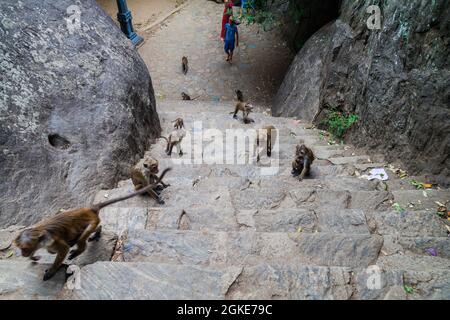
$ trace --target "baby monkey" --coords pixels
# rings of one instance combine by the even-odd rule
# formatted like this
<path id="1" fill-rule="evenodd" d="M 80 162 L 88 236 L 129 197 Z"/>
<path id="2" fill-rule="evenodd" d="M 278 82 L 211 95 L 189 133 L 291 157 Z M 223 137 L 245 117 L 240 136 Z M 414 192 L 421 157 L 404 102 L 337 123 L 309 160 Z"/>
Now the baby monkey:
<path id="1" fill-rule="evenodd" d="M 176 129 L 180 129 L 184 128 L 184 122 L 182 118 L 178 118 L 171 122 L 174 123 L 174 128 Z"/>
<path id="2" fill-rule="evenodd" d="M 313 153 L 311 149 L 310 149 L 303 144 L 301 145 L 297 145 L 296 148 L 295 157 L 292 163 L 293 168 L 291 173 L 295 177 L 299 176 L 299 180 L 302 181 L 304 177 L 309 175 L 310 171 L 311 165 L 315 158 Z"/>
<path id="3" fill-rule="evenodd" d="M 236 119 L 237 119 L 237 113 L 240 111 L 242 111 L 243 115 L 243 119 L 244 123 L 254 122 L 254 120 L 250 119 L 248 116 L 253 109 L 253 107 L 251 104 L 244 102 L 238 102 L 235 107 L 235 108 L 234 112 L 230 112 L 230 114 L 233 114 L 233 118 Z"/>
<path id="4" fill-rule="evenodd" d="M 159 162 L 155 159 L 149 156 L 146 156 L 131 168 L 131 177 L 135 190 L 139 190 L 149 185 L 154 185 L 154 188 L 148 191 L 148 194 L 153 198 L 160 204 L 164 204 L 164 201 L 159 197 L 160 191 L 170 186 L 169 184 L 165 184 L 161 179 L 160 181 L 161 185 L 155 182 L 158 181 L 157 173 L 159 172 L 158 165 L 159 167 Z"/>
<path id="5" fill-rule="evenodd" d="M 28 257 L 36 262 L 40 257 L 34 255 L 38 249 L 45 248 L 50 253 L 57 255 L 53 264 L 50 268 L 46 270 L 43 279 L 45 281 L 53 277 L 58 271 L 65 259 L 71 247 L 76 244 L 77 248 L 69 252 L 69 259 L 73 259 L 85 251 L 86 247 L 86 242 L 95 240 L 100 237 L 101 231 L 99 211 L 106 206 L 131 198 L 149 191 L 154 188 L 171 169 L 169 168 L 164 170 L 159 178 L 152 184 L 136 192 L 117 198 L 96 204 L 90 207 L 71 210 L 60 213 L 20 232 L 13 242 L 21 251 L 22 256 Z"/>
<path id="6" fill-rule="evenodd" d="M 182 71 L 184 75 L 186 75 L 188 71 L 188 58 L 185 56 L 183 56 L 182 59 Z"/>

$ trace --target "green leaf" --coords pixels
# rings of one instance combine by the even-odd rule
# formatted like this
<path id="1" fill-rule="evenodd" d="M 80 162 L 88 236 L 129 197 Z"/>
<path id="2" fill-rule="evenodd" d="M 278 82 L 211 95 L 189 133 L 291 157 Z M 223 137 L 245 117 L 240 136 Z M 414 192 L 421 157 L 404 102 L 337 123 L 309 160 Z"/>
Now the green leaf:
<path id="1" fill-rule="evenodd" d="M 401 204 L 396 203 L 395 202 L 392 206 L 397 213 L 402 213 L 406 211 L 407 210 L 400 205 Z"/>
<path id="2" fill-rule="evenodd" d="M 404 289 L 407 294 L 413 294 L 414 292 L 414 288 L 410 286 L 406 285 L 404 285 Z"/>

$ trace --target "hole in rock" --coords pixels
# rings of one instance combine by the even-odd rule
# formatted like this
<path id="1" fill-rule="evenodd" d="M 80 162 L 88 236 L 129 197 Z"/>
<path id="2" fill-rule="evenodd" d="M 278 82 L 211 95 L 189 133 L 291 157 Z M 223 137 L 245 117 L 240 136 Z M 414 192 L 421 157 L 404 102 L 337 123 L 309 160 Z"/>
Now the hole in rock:
<path id="1" fill-rule="evenodd" d="M 69 148 L 71 144 L 70 141 L 56 133 L 53 133 L 48 135 L 48 138 L 50 145 L 56 148 L 61 149 L 65 149 Z"/>

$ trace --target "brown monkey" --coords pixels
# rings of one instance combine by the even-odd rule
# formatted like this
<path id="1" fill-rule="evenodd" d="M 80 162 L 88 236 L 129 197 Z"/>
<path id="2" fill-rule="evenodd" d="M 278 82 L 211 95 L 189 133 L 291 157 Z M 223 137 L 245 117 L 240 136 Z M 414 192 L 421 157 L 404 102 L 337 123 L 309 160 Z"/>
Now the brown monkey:
<path id="1" fill-rule="evenodd" d="M 234 112 L 230 112 L 230 114 L 233 114 L 233 118 L 236 119 L 237 117 L 237 113 L 240 111 L 244 112 L 243 113 L 243 119 L 244 123 L 254 122 L 253 121 L 253 120 L 247 117 L 251 111 L 252 113 L 253 107 L 251 104 L 244 102 L 238 102 L 235 107 L 235 108 Z"/>
<path id="2" fill-rule="evenodd" d="M 185 75 L 187 74 L 188 70 L 188 60 L 186 56 L 183 56 L 182 59 L 182 71 L 184 74 Z"/>
<path id="3" fill-rule="evenodd" d="M 297 145 L 296 148 L 295 158 L 292 163 L 293 168 L 292 173 L 294 177 L 299 176 L 300 182 L 306 176 L 310 175 L 310 168 L 312 163 L 315 159 L 314 155 L 311 149 L 310 149 L 303 144 L 301 145 Z"/>
<path id="4" fill-rule="evenodd" d="M 135 165 L 130 169 L 131 177 L 135 190 L 139 190 L 149 185 L 155 185 L 155 188 L 148 192 L 150 196 L 154 198 L 159 204 L 164 204 L 164 201 L 159 197 L 159 193 L 161 190 L 171 185 L 164 183 L 161 178 L 161 185 L 155 184 L 155 183 L 158 179 L 157 174 L 159 170 L 158 168 L 159 164 L 157 160 L 149 156 L 147 156 L 142 159 Z"/>
<path id="5" fill-rule="evenodd" d="M 271 157 L 273 142 L 276 141 L 277 137 L 277 132 L 276 128 L 272 125 L 265 125 L 257 134 L 257 138 L 256 143 L 257 141 L 257 147 L 259 147 L 260 143 L 260 132 L 265 135 L 266 143 L 266 147 L 267 157 Z M 257 158 L 257 162 L 260 162 L 260 157 L 258 152 Z"/>
<path id="6" fill-rule="evenodd" d="M 22 256 L 27 257 L 33 260 L 37 260 L 40 258 L 33 256 L 38 249 L 45 248 L 49 252 L 57 255 L 53 264 L 45 273 L 43 279 L 45 281 L 53 277 L 61 266 L 72 246 L 77 245 L 75 250 L 70 251 L 69 259 L 73 259 L 82 253 L 86 247 L 86 241 L 91 241 L 99 238 L 101 231 L 99 213 L 101 209 L 107 206 L 130 198 L 149 191 L 158 183 L 171 168 L 168 168 L 163 171 L 160 177 L 155 183 L 155 185 L 150 185 L 136 192 L 100 203 L 94 205 L 90 207 L 71 210 L 60 213 L 20 232 L 18 236 L 15 238 L 14 243 L 21 251 Z"/>
<path id="7" fill-rule="evenodd" d="M 237 100 L 240 102 L 244 102 L 244 99 L 243 94 L 240 90 L 236 90 L 235 92 L 237 97 Z"/>
<path id="8" fill-rule="evenodd" d="M 172 150 L 175 145 L 179 150 L 179 155 L 182 156 L 183 152 L 181 148 L 181 143 L 186 134 L 185 130 L 183 129 L 178 129 L 180 130 L 175 130 L 170 134 L 168 138 L 161 136 L 159 137 L 165 139 L 167 143 L 166 152 L 167 155 L 171 156 Z"/>
<path id="9" fill-rule="evenodd" d="M 174 128 L 176 129 L 180 129 L 184 128 L 184 122 L 182 118 L 178 118 L 171 122 L 174 123 Z"/>

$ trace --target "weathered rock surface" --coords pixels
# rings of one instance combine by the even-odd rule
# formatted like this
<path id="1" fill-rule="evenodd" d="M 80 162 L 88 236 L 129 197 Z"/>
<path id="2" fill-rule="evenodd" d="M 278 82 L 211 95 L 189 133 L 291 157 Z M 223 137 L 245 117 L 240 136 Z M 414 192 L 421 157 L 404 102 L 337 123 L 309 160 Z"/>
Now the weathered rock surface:
<path id="1" fill-rule="evenodd" d="M 366 23 L 370 15 L 366 13 L 367 7 L 375 3 L 368 1 L 358 1 L 344 0 L 341 5 L 339 19 L 326 25 L 312 36 L 295 58 L 278 93 L 272 108 L 273 114 L 279 116 L 297 116 L 309 121 L 321 122 L 328 110 L 334 108 L 357 114 L 360 120 L 348 135 L 350 141 L 357 145 L 385 153 L 388 161 L 399 160 L 412 172 L 436 175 L 437 182 L 450 183 L 450 116 L 449 101 L 450 73 L 448 56 L 450 56 L 449 35 L 450 8 L 446 0 L 424 2 L 419 0 L 378 2 L 382 13 L 382 30 L 369 30 Z"/>
<path id="2" fill-rule="evenodd" d="M 70 290 L 66 288 L 58 297 L 65 299 L 85 299 L 89 300 L 96 299 L 123 299 L 128 300 L 145 299 L 149 300 L 162 299 L 224 299 L 228 290 L 241 271 L 240 267 L 233 267 L 209 269 L 193 266 L 170 265 L 146 263 L 115 263 L 99 262 L 81 269 L 80 275 L 82 280 L 80 289 Z"/>
<path id="3" fill-rule="evenodd" d="M 201 265 L 222 264 L 233 265 L 250 265 L 265 262 L 277 262 L 282 261 L 287 264 L 312 264 L 324 266 L 360 267 L 369 265 L 375 261 L 381 248 L 383 241 L 380 236 L 367 234 L 346 235 L 327 233 L 315 233 L 295 234 L 275 232 L 270 233 L 250 232 L 211 232 L 167 231 L 149 231 L 137 232 L 133 238 L 127 240 L 125 245 L 128 249 L 124 254 L 125 261 L 140 261 L 166 263 L 175 263 Z"/>
<path id="4" fill-rule="evenodd" d="M 70 31 L 65 20 L 71 16 L 65 10 L 75 2 L 67 0 L 22 1 L 6 0 L 0 3 L 0 174 L 0 226 L 32 223 L 46 215 L 53 214 L 61 208 L 84 206 L 90 204 L 97 190 L 112 187 L 118 178 L 127 176 L 129 168 L 149 146 L 150 138 L 159 134 L 160 128 L 151 80 L 145 64 L 131 44 L 112 20 L 99 8 L 94 0 L 81 0 L 77 2 L 81 12 L 80 27 Z"/>
<path id="5" fill-rule="evenodd" d="M 18 299 L 33 300 L 55 299 L 59 291 L 63 288 L 65 280 L 65 272 L 63 268 L 51 279 L 45 282 L 42 280 L 45 270 L 49 268 L 50 265 L 38 264 L 32 264 L 31 262 L 15 261 L 6 261 L 2 260 L 0 263 L 0 300 L 16 300 Z"/>

